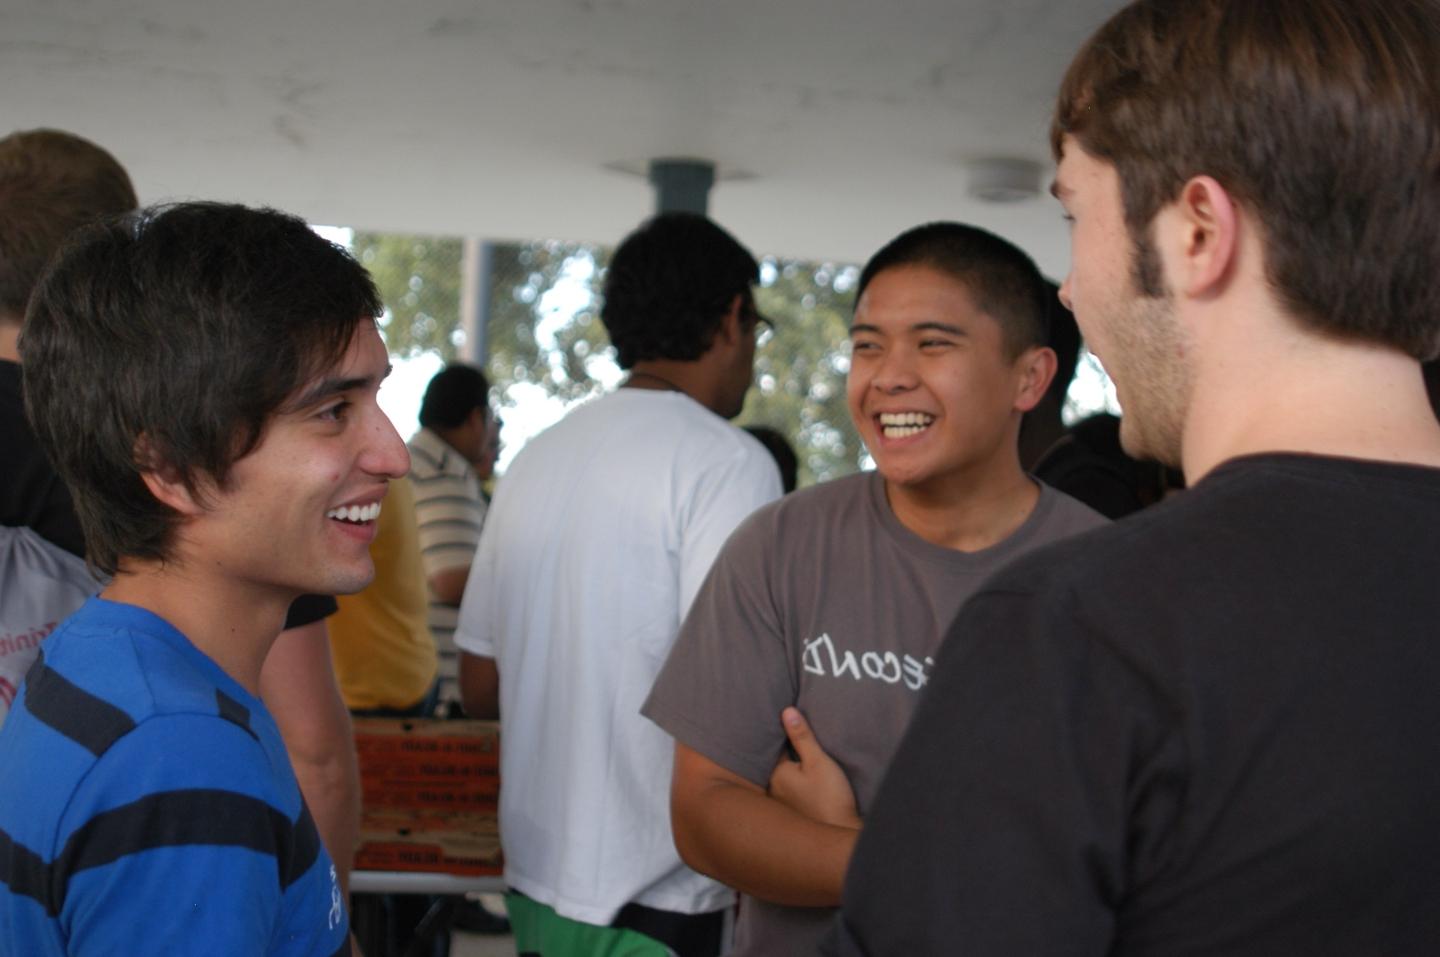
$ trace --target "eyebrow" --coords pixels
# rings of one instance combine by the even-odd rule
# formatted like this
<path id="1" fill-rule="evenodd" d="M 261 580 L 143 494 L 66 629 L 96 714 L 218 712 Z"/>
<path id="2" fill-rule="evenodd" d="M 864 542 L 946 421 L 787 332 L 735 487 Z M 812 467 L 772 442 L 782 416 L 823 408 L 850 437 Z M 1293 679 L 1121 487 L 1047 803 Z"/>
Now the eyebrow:
<path id="1" fill-rule="evenodd" d="M 923 332 L 927 331 L 940 332 L 960 337 L 968 336 L 968 332 L 963 328 L 950 324 L 938 321 L 931 320 L 915 323 L 906 328 L 905 332 Z M 876 325 L 862 323 L 850 326 L 849 334 L 853 337 L 857 333 L 883 334 Z"/>
<path id="2" fill-rule="evenodd" d="M 388 377 L 394 367 L 388 362 L 384 371 L 378 378 L 371 376 L 350 377 L 346 378 L 334 377 L 325 378 L 308 388 L 292 401 L 286 403 L 282 410 L 292 412 L 309 408 L 340 394 L 356 389 L 367 389 Z"/>

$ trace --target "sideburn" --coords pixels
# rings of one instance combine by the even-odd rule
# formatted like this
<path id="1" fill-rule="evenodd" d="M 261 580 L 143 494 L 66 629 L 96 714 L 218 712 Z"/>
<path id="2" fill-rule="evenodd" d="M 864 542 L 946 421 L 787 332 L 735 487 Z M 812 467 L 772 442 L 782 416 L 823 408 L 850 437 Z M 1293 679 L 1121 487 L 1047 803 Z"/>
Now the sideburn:
<path id="1" fill-rule="evenodd" d="M 1157 299 L 1166 298 L 1168 294 L 1164 283 L 1163 270 L 1159 255 L 1146 227 L 1143 231 L 1131 230 L 1133 253 L 1131 260 L 1132 281 L 1141 294 L 1148 298 Z"/>

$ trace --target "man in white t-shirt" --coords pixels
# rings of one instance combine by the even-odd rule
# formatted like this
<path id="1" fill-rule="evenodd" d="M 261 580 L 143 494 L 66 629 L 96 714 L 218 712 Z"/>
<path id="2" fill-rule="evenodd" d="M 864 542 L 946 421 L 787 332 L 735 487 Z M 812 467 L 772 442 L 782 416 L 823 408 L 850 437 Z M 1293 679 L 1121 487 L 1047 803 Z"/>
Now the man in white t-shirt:
<path id="1" fill-rule="evenodd" d="M 490 509 L 463 599 L 456 639 L 462 651 L 461 682 L 468 714 L 503 717 L 506 739 L 502 755 L 501 827 L 512 922 L 519 952 L 558 955 L 595 953 L 623 945 L 626 953 L 707 957 L 720 953 L 732 891 L 682 865 L 671 839 L 668 805 L 673 747 L 668 735 L 639 715 L 639 708 L 717 551 L 740 520 L 781 493 L 777 469 L 760 443 L 725 421 L 739 413 L 751 380 L 758 316 L 752 296 L 759 264 L 738 242 L 703 216 L 664 213 L 643 225 L 619 246 L 607 271 L 602 318 L 628 378 L 616 392 L 581 407 L 527 445 L 510 466 Z"/>

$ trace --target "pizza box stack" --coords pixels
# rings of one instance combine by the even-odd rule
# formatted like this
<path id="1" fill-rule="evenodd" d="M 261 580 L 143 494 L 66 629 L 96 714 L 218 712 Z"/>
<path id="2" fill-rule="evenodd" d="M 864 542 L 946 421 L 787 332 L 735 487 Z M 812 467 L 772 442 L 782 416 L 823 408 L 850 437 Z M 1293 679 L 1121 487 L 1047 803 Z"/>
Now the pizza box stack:
<path id="1" fill-rule="evenodd" d="M 357 869 L 434 872 L 464 875 L 499 875 L 502 870 L 497 814 L 499 790 L 499 723 L 488 721 L 370 718 L 355 718 L 354 725 L 362 788 L 361 838 L 355 865 Z"/>

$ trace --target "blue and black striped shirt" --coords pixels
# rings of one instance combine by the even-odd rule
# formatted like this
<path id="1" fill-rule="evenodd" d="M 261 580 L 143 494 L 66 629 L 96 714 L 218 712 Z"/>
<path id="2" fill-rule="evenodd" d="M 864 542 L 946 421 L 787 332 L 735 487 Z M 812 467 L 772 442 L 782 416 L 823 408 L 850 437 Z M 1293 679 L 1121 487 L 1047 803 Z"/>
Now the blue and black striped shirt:
<path id="1" fill-rule="evenodd" d="M 165 621 L 141 608 L 93 598 L 46 640 L 0 736 L 0 956 L 29 957 L 99 953 L 242 955 L 331 955 L 348 953 L 348 919 L 332 865 L 303 802 L 278 731 L 265 707 Z"/>

